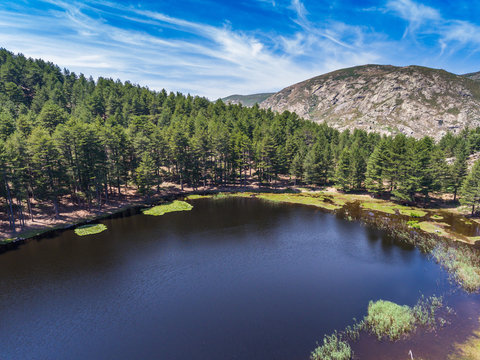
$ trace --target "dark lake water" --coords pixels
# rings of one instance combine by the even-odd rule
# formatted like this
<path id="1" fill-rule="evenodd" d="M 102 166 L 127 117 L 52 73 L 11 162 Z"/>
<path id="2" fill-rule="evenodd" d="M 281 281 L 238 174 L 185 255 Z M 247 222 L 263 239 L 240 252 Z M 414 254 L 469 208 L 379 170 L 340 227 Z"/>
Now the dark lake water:
<path id="1" fill-rule="evenodd" d="M 102 221 L 110 229 L 96 236 L 80 237 L 70 230 L 52 237 L 30 242 L 15 250 L 0 255 L 0 359 L 307 359 L 315 344 L 328 334 L 351 323 L 353 317 L 361 318 L 365 315 L 369 300 L 385 299 L 403 304 L 414 305 L 422 292 L 426 295 L 441 294 L 450 288 L 445 271 L 414 248 L 399 244 L 381 232 L 309 207 L 270 203 L 253 199 L 228 198 L 220 200 L 195 200 L 193 211 L 167 214 L 159 217 L 140 215 L 126 216 Z"/>

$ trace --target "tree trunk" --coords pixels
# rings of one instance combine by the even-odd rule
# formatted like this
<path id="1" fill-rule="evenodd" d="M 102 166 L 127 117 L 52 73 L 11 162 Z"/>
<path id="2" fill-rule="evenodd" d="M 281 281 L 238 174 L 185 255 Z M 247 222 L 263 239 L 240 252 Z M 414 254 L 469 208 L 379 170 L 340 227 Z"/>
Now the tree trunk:
<path id="1" fill-rule="evenodd" d="M 32 207 L 30 199 L 30 197 L 27 193 L 27 205 L 31 221 L 33 222 L 34 220 L 33 216 Z"/>
<path id="2" fill-rule="evenodd" d="M 10 190 L 7 179 L 6 178 L 4 173 L 4 181 L 7 195 L 7 199 L 9 207 L 9 223 L 11 230 L 12 228 L 13 233 L 16 233 L 15 219 L 13 209 L 13 205 Z"/>

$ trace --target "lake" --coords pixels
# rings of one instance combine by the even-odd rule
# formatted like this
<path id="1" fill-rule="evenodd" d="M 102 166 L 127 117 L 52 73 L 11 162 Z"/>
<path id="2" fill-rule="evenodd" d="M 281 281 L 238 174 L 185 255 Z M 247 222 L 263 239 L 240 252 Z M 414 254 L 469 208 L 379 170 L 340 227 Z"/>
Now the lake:
<path id="1" fill-rule="evenodd" d="M 131 211 L 103 221 L 109 230 L 97 235 L 80 237 L 70 230 L 29 242 L 15 250 L 0 254 L 0 359 L 306 359 L 323 336 L 352 323 L 352 318 L 363 318 L 370 300 L 384 299 L 413 306 L 420 296 L 440 295 L 451 290 L 447 274 L 436 264 L 414 247 L 398 243 L 383 232 L 314 208 L 300 205 L 278 204 L 249 198 L 195 199 L 193 210 L 154 217 Z"/>

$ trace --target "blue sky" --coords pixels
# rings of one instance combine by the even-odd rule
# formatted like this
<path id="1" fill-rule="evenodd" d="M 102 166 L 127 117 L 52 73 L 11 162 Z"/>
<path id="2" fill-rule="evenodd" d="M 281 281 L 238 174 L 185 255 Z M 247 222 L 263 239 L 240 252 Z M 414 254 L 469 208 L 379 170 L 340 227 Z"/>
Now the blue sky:
<path id="1" fill-rule="evenodd" d="M 78 73 L 131 81 L 158 90 L 163 89 L 206 96 L 212 99 L 229 95 L 273 91 L 317 75 L 340 68 L 370 63 L 389 64 L 403 66 L 413 64 L 445 69 L 458 74 L 480 70 L 480 5 L 477 1 L 351 0 L 252 0 L 220 1 L 202 0 L 126 1 L 3 0 L 0 4 L 0 47 L 32 57 L 48 60 Z"/>

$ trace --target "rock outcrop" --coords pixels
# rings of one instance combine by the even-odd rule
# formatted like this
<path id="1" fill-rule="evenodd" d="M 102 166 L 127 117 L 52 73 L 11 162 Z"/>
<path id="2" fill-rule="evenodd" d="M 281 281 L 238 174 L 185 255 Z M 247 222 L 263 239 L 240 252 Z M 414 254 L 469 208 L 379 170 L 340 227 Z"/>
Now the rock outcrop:
<path id="1" fill-rule="evenodd" d="M 457 133 L 464 128 L 480 126 L 480 82 L 465 76 L 456 75 L 445 71 L 417 66 L 399 67 L 380 65 L 366 65 L 336 71 L 310 79 L 286 88 L 268 98 L 259 105 L 263 108 L 268 108 L 280 112 L 286 110 L 295 112 L 300 116 L 316 122 L 324 122 L 340 130 L 357 128 L 387 134 L 402 133 L 416 137 L 429 136 L 438 139 L 448 132 Z"/>

